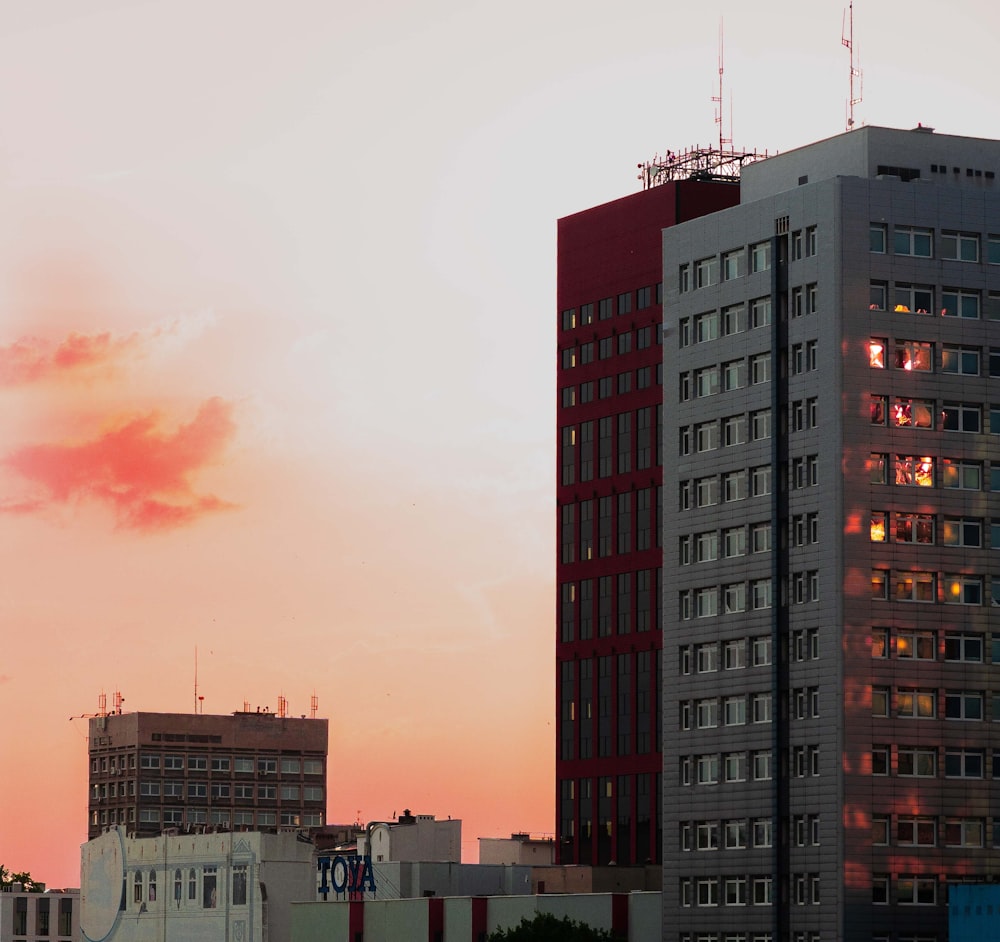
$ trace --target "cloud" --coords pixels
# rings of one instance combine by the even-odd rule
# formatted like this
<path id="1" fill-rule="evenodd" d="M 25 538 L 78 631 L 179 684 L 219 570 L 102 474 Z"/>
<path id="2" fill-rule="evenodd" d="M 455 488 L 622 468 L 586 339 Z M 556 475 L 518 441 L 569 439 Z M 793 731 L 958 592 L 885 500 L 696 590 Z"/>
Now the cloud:
<path id="1" fill-rule="evenodd" d="M 117 339 L 108 332 L 90 335 L 73 332 L 58 345 L 33 336 L 24 337 L 0 349 L 0 388 L 24 385 L 98 366 L 109 366 L 134 352 L 140 342 L 139 335 L 135 334 Z"/>
<path id="2" fill-rule="evenodd" d="M 92 440 L 84 443 L 31 445 L 16 450 L 5 457 L 4 464 L 32 483 L 46 496 L 0 502 L 0 513 L 35 513 L 54 504 L 67 504 L 74 501 L 95 501 L 114 508 L 119 527 L 143 531 L 167 530 L 186 525 L 206 515 L 234 507 L 230 503 L 211 495 L 198 495 L 192 490 L 191 478 L 219 458 L 235 433 L 232 405 L 217 397 L 204 402 L 191 422 L 169 432 L 162 430 L 160 416 L 155 413 L 129 418 Z"/>

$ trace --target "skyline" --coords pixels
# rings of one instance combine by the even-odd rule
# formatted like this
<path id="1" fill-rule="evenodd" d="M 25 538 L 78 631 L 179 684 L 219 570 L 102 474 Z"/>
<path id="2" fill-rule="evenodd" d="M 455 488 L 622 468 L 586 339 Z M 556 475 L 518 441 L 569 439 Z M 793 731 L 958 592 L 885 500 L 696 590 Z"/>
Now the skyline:
<path id="1" fill-rule="evenodd" d="M 617 12 L 593 4 L 493 7 L 439 1 L 419 10 L 388 2 L 349 12 L 311 1 L 282 6 L 86 0 L 9 10 L 0 26 L 0 201 L 0 559 L 3 563 L 0 774 L 0 814 L 0 862 L 56 886 L 74 886 L 86 824 L 86 728 L 69 717 L 96 711 L 98 693 L 123 692 L 126 710 L 180 712 L 193 707 L 194 648 L 206 713 L 289 702 L 292 715 L 308 714 L 312 693 L 331 722 L 328 821 L 381 818 L 403 810 L 462 818 L 465 859 L 477 859 L 476 837 L 554 831 L 554 589 L 555 219 L 637 191 L 636 164 L 666 150 L 714 142 L 719 16 L 725 21 L 725 94 L 736 147 L 784 151 L 844 131 L 849 59 L 840 42 L 842 5 L 769 4 L 770 17 L 736 3 L 676 14 L 646 1 Z M 857 4 L 854 34 L 866 80 L 857 123 L 936 126 L 943 133 L 989 137 L 990 44 L 1000 13 L 960 1 L 947 9 L 912 3 L 907 17 Z M 934 24 L 934 60 L 919 55 Z"/>

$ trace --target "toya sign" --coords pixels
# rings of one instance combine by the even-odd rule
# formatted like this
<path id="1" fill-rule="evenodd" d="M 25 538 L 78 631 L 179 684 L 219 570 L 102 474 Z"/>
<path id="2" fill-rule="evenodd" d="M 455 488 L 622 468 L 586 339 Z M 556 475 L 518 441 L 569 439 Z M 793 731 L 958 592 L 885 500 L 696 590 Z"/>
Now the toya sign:
<path id="1" fill-rule="evenodd" d="M 320 874 L 320 882 L 318 890 L 325 902 L 331 890 L 339 896 L 344 893 L 354 898 L 368 891 L 374 894 L 376 889 L 370 856 L 355 855 L 320 856 L 317 861 L 317 868 Z"/>

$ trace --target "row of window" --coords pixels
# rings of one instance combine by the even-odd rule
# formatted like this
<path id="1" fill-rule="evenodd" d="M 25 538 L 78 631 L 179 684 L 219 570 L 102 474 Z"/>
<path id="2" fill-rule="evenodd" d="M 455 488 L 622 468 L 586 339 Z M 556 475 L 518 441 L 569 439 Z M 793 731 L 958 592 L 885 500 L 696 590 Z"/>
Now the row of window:
<path id="1" fill-rule="evenodd" d="M 871 752 L 871 775 L 876 776 L 888 776 L 892 774 L 902 777 L 918 777 L 937 778 L 942 772 L 945 778 L 961 778 L 982 779 L 985 775 L 987 753 L 981 749 L 957 748 L 944 748 L 942 762 L 939 748 L 934 746 L 922 746 L 875 744 Z M 992 753 L 992 777 L 1000 780 L 1000 750 Z M 883 698 L 888 710 L 888 693 Z"/>
<path id="2" fill-rule="evenodd" d="M 563 369 L 569 369 L 590 364 L 596 360 L 606 360 L 618 355 L 630 354 L 633 348 L 632 333 L 628 331 L 594 341 L 582 342 L 578 345 L 562 349 L 560 356 L 560 364 Z M 653 343 L 654 337 L 659 340 L 661 329 L 651 325 L 636 329 L 635 345 L 637 350 L 648 349 Z"/>
<path id="3" fill-rule="evenodd" d="M 985 406 L 976 402 L 943 402 L 938 409 L 936 401 L 905 397 L 871 394 L 870 399 L 870 422 L 874 425 L 902 428 L 934 429 L 972 433 L 982 433 L 984 413 L 988 421 L 986 429 L 990 434 L 1000 434 L 1000 405 Z"/>
<path id="4" fill-rule="evenodd" d="M 943 230 L 936 234 L 932 228 L 901 225 L 895 225 L 890 228 L 887 224 L 872 222 L 870 226 L 870 252 L 878 254 L 892 253 L 896 255 L 929 258 L 934 258 L 935 235 L 937 235 L 938 258 L 973 263 L 984 260 L 990 264 L 1000 264 L 1000 235 L 989 234 L 984 237 L 981 233 Z M 985 257 L 981 252 L 981 244 L 985 241 Z"/>
<path id="5" fill-rule="evenodd" d="M 985 305 L 982 290 L 899 282 L 876 281 L 869 282 L 869 310 L 930 315 L 937 311 L 943 317 L 978 320 L 982 318 L 984 307 L 987 319 L 994 320 L 1000 318 L 1000 292 L 987 291 Z M 940 309 L 935 302 L 935 297 L 939 297 Z"/>
<path id="6" fill-rule="evenodd" d="M 662 500 L 662 487 L 637 489 L 610 496 L 564 504 L 560 508 L 560 560 L 565 564 L 612 556 L 616 552 L 621 555 L 644 551 L 660 545 Z"/>
<path id="7" fill-rule="evenodd" d="M 629 473 L 633 470 L 646 470 L 661 463 L 657 444 L 662 423 L 662 405 L 645 407 L 635 410 L 563 427 L 560 432 L 560 481 L 563 486 L 611 477 L 615 474 Z"/>
<path id="8" fill-rule="evenodd" d="M 935 353 L 935 344 L 931 342 L 902 339 L 891 341 L 885 337 L 871 337 L 868 342 L 868 365 L 874 369 L 886 369 L 889 365 L 898 370 L 917 372 L 933 372 L 936 365 L 940 372 L 961 375 L 978 376 L 982 374 L 982 364 L 985 359 L 987 367 L 986 375 L 1000 378 L 1000 348 L 986 348 L 956 344 L 941 344 L 938 357 Z"/>
<path id="9" fill-rule="evenodd" d="M 770 816 L 759 818 L 679 822 L 679 849 L 684 852 L 697 851 L 738 850 L 753 848 L 768 848 L 772 846 L 772 824 Z M 789 818 L 789 839 L 791 844 L 798 847 L 820 846 L 819 814 L 797 814 Z"/>
<path id="10" fill-rule="evenodd" d="M 745 693 L 727 697 L 711 697 L 680 701 L 678 705 L 679 728 L 683 730 L 715 728 L 721 726 L 733 726 L 750 724 L 766 724 L 772 721 L 772 695 L 770 691 Z M 718 755 L 700 758 L 713 759 L 718 763 Z"/>
<path id="11" fill-rule="evenodd" d="M 301 773 L 308 775 L 319 775 L 323 773 L 323 761 L 319 759 L 304 759 L 284 757 L 260 757 L 256 759 L 248 757 L 228 757 L 196 755 L 164 755 L 152 753 L 143 753 L 140 758 L 140 769 L 160 769 L 178 771 L 187 770 L 194 771 L 233 772 L 240 774 L 272 775 L 278 773 L 279 767 L 282 775 L 297 775 Z M 113 758 L 109 768 L 105 766 L 106 759 L 101 759 L 101 771 L 115 771 Z M 97 760 L 92 761 L 92 771 L 97 773 Z M 130 767 L 135 768 L 134 757 Z M 124 769 L 124 763 L 119 768 Z"/>
<path id="12" fill-rule="evenodd" d="M 771 876 L 751 876 L 742 875 L 699 878 L 682 878 L 680 882 L 680 904 L 684 907 L 746 906 L 751 905 L 770 906 L 772 902 L 773 881 Z M 818 875 L 814 874 L 816 884 L 816 902 L 818 902 Z"/>
<path id="13" fill-rule="evenodd" d="M 206 825 L 247 830 L 285 826 L 321 826 L 325 823 L 323 812 L 273 811 L 263 811 L 193 808 L 141 808 L 138 813 L 138 822 L 144 825 L 156 827 L 173 827 L 185 824 L 199 826 Z M 117 824 L 136 825 L 137 815 L 135 807 L 91 810 L 90 822 L 93 827 L 113 826 Z"/>
<path id="14" fill-rule="evenodd" d="M 750 441 L 761 441 L 771 438 L 771 409 L 762 409 L 746 413 L 742 413 L 691 425 L 681 426 L 679 430 L 679 454 L 683 456 L 695 453 L 703 453 L 715 450 L 721 447 L 732 447 L 746 443 L 748 436 Z"/>
<path id="15" fill-rule="evenodd" d="M 985 708 L 989 706 L 993 721 L 1000 721 L 1000 695 L 981 690 L 939 690 L 935 688 L 923 688 L 872 686 L 872 716 L 880 718 L 892 716 L 904 719 L 939 719 L 981 721 L 986 719 Z"/>
<path id="16" fill-rule="evenodd" d="M 980 548 L 984 547 L 984 533 L 988 533 L 988 548 L 1000 549 L 1000 520 L 966 517 L 943 516 L 905 512 L 872 511 L 870 518 L 870 540 L 874 543 L 885 543 L 890 541 L 902 543 L 936 544 L 955 547 Z"/>
<path id="17" fill-rule="evenodd" d="M 769 521 L 731 527 L 680 536 L 678 542 L 678 561 L 680 565 L 715 561 L 720 558 L 733 558 L 745 555 L 749 549 L 750 554 L 768 552 L 771 548 L 771 525 Z M 729 475 L 724 475 L 723 493 L 725 502 L 738 498 L 731 496 L 733 492 Z M 745 491 L 745 472 L 735 472 L 743 475 L 742 482 Z M 761 496 L 755 492 L 754 496 Z"/>
<path id="18" fill-rule="evenodd" d="M 679 648 L 679 671 L 683 676 L 693 673 L 713 673 L 719 670 L 733 670 L 751 667 L 767 666 L 771 664 L 771 637 L 766 635 L 734 639 L 723 642 L 712 642 L 694 645 L 684 645 Z"/>
<path id="19" fill-rule="evenodd" d="M 698 344 L 716 340 L 723 336 L 729 336 L 770 325 L 771 321 L 771 296 L 762 296 L 745 302 L 738 302 L 716 310 L 704 312 L 693 317 L 683 317 L 678 322 L 678 347 L 685 348 L 693 343 Z"/>
<path id="20" fill-rule="evenodd" d="M 699 369 L 680 373 L 679 378 L 679 400 L 683 402 L 695 398 L 701 398 L 745 388 L 748 377 L 751 386 L 769 382 L 771 378 L 771 356 L 769 352 L 757 354 L 703 367 Z M 815 369 L 816 355 L 815 341 L 811 343 L 811 369 Z M 807 356 L 803 363 L 810 362 Z"/>
<path id="21" fill-rule="evenodd" d="M 726 503 L 740 501 L 748 497 L 755 498 L 768 496 L 771 492 L 772 478 L 770 465 L 762 465 L 744 469 L 738 469 L 720 474 L 715 474 L 697 478 L 680 480 L 678 484 L 678 509 L 682 511 L 713 506 L 721 502 Z M 770 523 L 760 525 L 770 530 Z"/>
<path id="22" fill-rule="evenodd" d="M 870 484 L 892 484 L 903 486 L 932 487 L 937 486 L 948 489 L 982 490 L 984 478 L 984 463 L 980 461 L 949 458 L 937 458 L 930 456 L 871 453 L 868 464 Z M 1000 491 L 1000 462 L 995 467 L 987 466 L 989 490 Z M 937 465 L 937 478 L 934 472 Z"/>
<path id="23" fill-rule="evenodd" d="M 188 782 L 186 788 L 184 783 L 179 781 L 142 781 L 139 785 L 139 793 L 140 797 L 169 798 L 207 799 L 210 795 L 213 800 L 234 799 L 238 801 L 249 800 L 266 800 L 273 801 L 279 798 L 283 801 L 322 801 L 324 796 L 323 786 L 275 785 L 259 785 L 219 783 Z"/>
<path id="24" fill-rule="evenodd" d="M 563 331 L 582 326 L 589 326 L 597 320 L 606 320 L 616 315 L 624 315 L 632 312 L 634 303 L 634 310 L 644 310 L 654 304 L 662 304 L 662 282 L 655 285 L 644 286 L 635 290 L 621 293 L 614 297 L 603 298 L 596 302 L 585 303 L 576 308 L 562 309 L 560 321 Z"/>
<path id="25" fill-rule="evenodd" d="M 937 631 L 925 629 L 873 627 L 871 631 L 871 652 L 873 658 L 886 658 L 891 654 L 899 658 L 923 660 L 943 660 L 953 662 L 984 663 L 987 635 L 976 632 L 943 632 L 940 643 Z M 990 663 L 1000 664 L 1000 635 L 990 635 Z"/>
<path id="26" fill-rule="evenodd" d="M 598 399 L 607 399 L 616 393 L 622 395 L 629 393 L 634 389 L 640 391 L 651 387 L 654 383 L 658 386 L 662 385 L 662 362 L 652 366 L 645 366 L 632 371 L 621 372 L 614 376 L 601 377 L 596 381 L 588 381 L 576 386 L 569 386 L 561 388 L 561 403 L 564 408 L 587 404 L 594 401 L 596 391 Z"/>
<path id="27" fill-rule="evenodd" d="M 661 569 L 644 569 L 591 579 L 562 583 L 560 587 L 558 613 L 561 641 L 588 640 L 594 637 L 610 637 L 614 632 L 620 635 L 659 629 Z"/>
<path id="28" fill-rule="evenodd" d="M 205 908 L 217 908 L 220 904 L 219 891 L 225 884 L 225 870 L 221 875 L 217 866 L 204 866 L 198 870 L 191 868 L 184 872 L 176 868 L 173 873 L 173 901 L 178 908 L 183 904 L 198 906 Z M 148 871 L 136 870 L 132 879 L 134 904 L 156 903 L 157 899 L 157 870 L 152 869 Z M 231 869 L 230 894 L 228 902 L 230 906 L 246 906 L 248 901 L 248 864 L 234 864 Z"/>
<path id="29" fill-rule="evenodd" d="M 733 614 L 747 611 L 749 597 L 749 608 L 754 611 L 769 609 L 772 604 L 772 582 L 770 577 L 726 584 L 679 591 L 679 618 L 686 621 L 692 618 L 715 617 L 721 614 Z M 815 584 L 815 597 L 818 598 L 818 575 L 813 572 L 807 592 L 812 593 Z"/>
<path id="30" fill-rule="evenodd" d="M 876 600 L 886 600 L 943 604 L 982 605 L 986 603 L 987 597 L 984 590 L 987 578 L 979 574 L 951 574 L 923 571 L 908 571 L 884 569 L 873 569 L 871 575 L 871 599 Z M 1000 605 L 1000 577 L 992 580 L 989 602 L 992 606 Z"/>
<path id="31" fill-rule="evenodd" d="M 681 786 L 700 785 L 715 785 L 721 783 L 739 783 L 749 781 L 769 781 L 772 777 L 772 753 L 769 748 L 755 751 L 738 751 L 719 754 L 683 755 L 679 757 L 678 772 L 678 781 Z M 766 819 L 768 840 L 770 840 L 770 819 Z M 771 846 L 757 844 L 753 846 Z"/>
<path id="32" fill-rule="evenodd" d="M 974 817 L 944 817 L 920 815 L 894 815 L 873 813 L 871 819 L 871 844 L 878 846 L 927 847 L 982 848 L 986 846 L 986 833 L 992 834 L 992 847 L 1000 846 L 1000 819 L 993 819 L 991 830 L 987 819 Z"/>
<path id="33" fill-rule="evenodd" d="M 769 239 L 746 246 L 742 246 L 680 266 L 678 278 L 679 289 L 681 293 L 714 285 L 722 281 L 731 281 L 751 273 L 765 272 L 771 269 L 771 243 Z M 815 255 L 817 251 L 817 226 L 792 231 L 790 241 L 792 261 Z"/>

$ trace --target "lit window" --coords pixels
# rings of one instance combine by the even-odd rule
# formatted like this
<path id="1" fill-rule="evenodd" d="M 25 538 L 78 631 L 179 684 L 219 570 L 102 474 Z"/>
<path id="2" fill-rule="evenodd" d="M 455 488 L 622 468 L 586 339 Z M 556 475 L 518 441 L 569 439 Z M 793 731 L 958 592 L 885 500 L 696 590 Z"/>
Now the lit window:
<path id="1" fill-rule="evenodd" d="M 945 488 L 980 490 L 982 485 L 982 463 L 964 461 L 944 458 L 942 462 L 943 476 L 943 484 Z"/>
<path id="2" fill-rule="evenodd" d="M 975 518 L 945 518 L 942 527 L 942 541 L 944 545 L 980 548 L 982 544 L 982 521 Z"/>
<path id="3" fill-rule="evenodd" d="M 871 368 L 884 369 L 885 367 L 886 340 L 883 338 L 872 338 L 869 342 L 869 364 Z"/>
<path id="4" fill-rule="evenodd" d="M 871 628 L 871 656 L 874 658 L 887 658 L 889 649 L 888 640 L 888 629 L 884 628 Z"/>
<path id="5" fill-rule="evenodd" d="M 896 641 L 896 652 L 898 657 L 920 660 L 936 660 L 937 652 L 936 637 L 933 631 L 920 631 L 908 629 L 901 629 L 897 632 Z"/>
<path id="6" fill-rule="evenodd" d="M 896 574 L 895 591 L 895 598 L 899 601 L 935 602 L 935 573 L 923 572 L 901 572 Z"/>
<path id="7" fill-rule="evenodd" d="M 933 344 L 927 342 L 905 341 L 896 341 L 894 360 L 895 368 L 910 371 L 931 371 L 933 367 Z"/>
<path id="8" fill-rule="evenodd" d="M 933 515 L 904 513 L 896 513 L 895 518 L 895 541 L 900 542 L 930 544 L 934 544 L 934 529 L 935 519 Z"/>
<path id="9" fill-rule="evenodd" d="M 871 542 L 883 543 L 887 541 L 887 516 L 886 512 L 873 512 L 871 516 L 870 527 L 870 538 Z"/>
<path id="10" fill-rule="evenodd" d="M 925 428 L 930 429 L 934 427 L 934 406 L 933 402 L 896 397 L 893 401 L 890 416 L 890 425 L 897 427 Z"/>
<path id="11" fill-rule="evenodd" d="M 937 694 L 934 690 L 899 689 L 896 696 L 896 715 L 901 718 L 932 719 L 936 718 Z"/>
<path id="12" fill-rule="evenodd" d="M 967 575 L 962 574 L 958 575 L 945 575 L 944 580 L 944 602 L 954 604 L 979 605 L 983 604 L 983 580 L 981 576 Z"/>
<path id="13" fill-rule="evenodd" d="M 924 285 L 916 285 L 897 283 L 894 290 L 894 311 L 905 313 L 912 312 L 925 315 L 930 314 L 934 307 L 933 302 L 933 287 Z"/>

